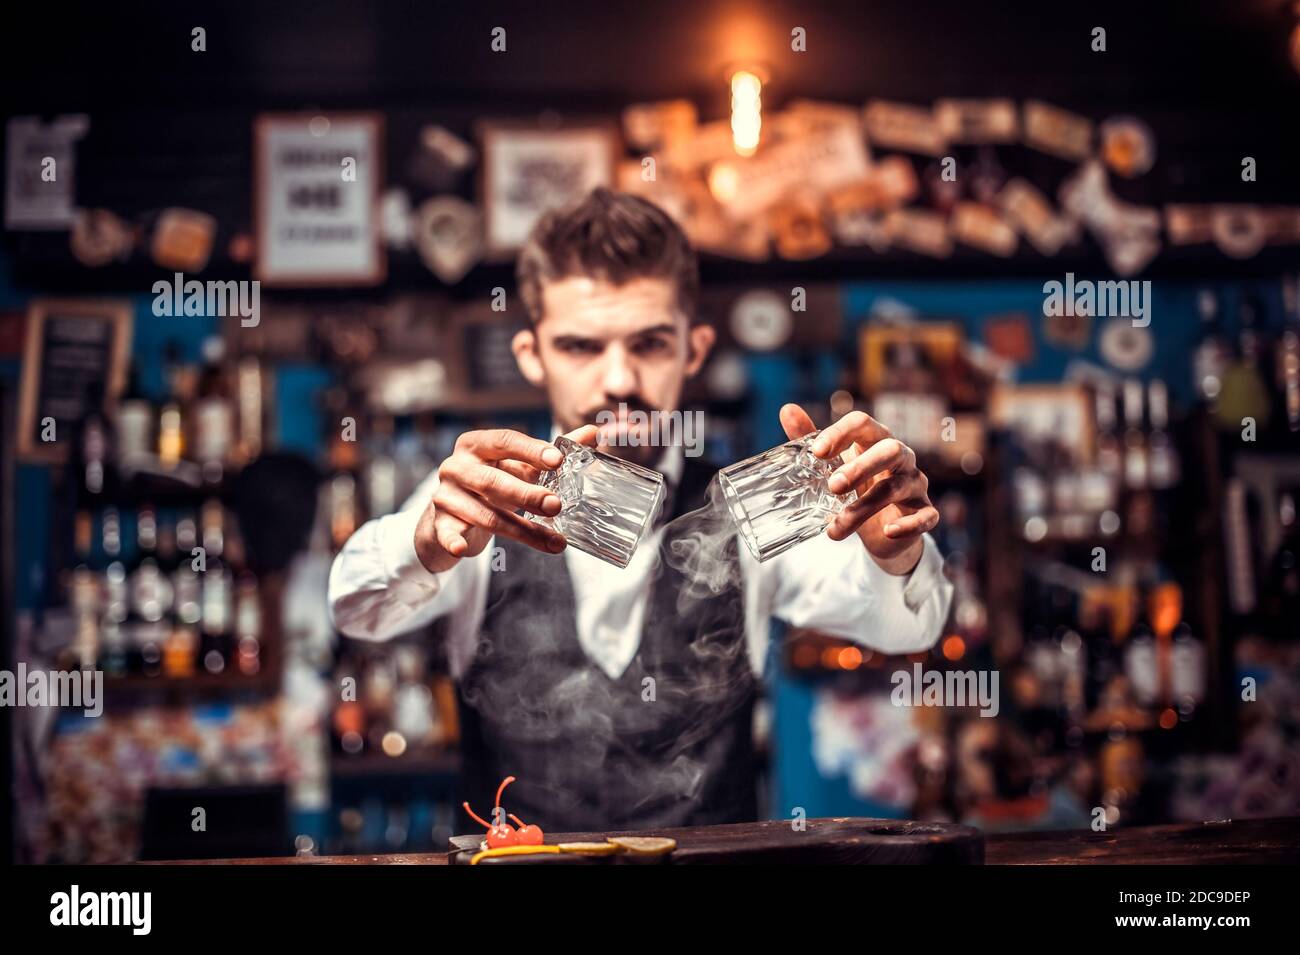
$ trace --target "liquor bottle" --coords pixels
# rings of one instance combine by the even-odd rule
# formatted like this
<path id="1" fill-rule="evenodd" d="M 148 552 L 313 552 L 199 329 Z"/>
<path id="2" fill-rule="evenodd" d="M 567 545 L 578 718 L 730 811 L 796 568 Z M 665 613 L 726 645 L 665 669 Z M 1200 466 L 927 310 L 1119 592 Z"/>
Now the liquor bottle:
<path id="1" fill-rule="evenodd" d="M 1278 513 L 1279 543 L 1262 575 L 1261 588 L 1262 619 L 1267 620 L 1271 636 L 1281 641 L 1293 639 L 1300 614 L 1300 522 L 1297 518 L 1297 508 L 1294 494 L 1286 492 L 1279 495 Z"/>
<path id="2" fill-rule="evenodd" d="M 1148 439 L 1150 485 L 1156 489 L 1165 489 L 1176 485 L 1179 480 L 1180 468 L 1177 450 L 1167 431 L 1168 425 L 1168 394 L 1165 382 L 1156 378 L 1148 385 L 1148 413 L 1150 428 Z"/>
<path id="3" fill-rule="evenodd" d="M 1238 311 L 1238 345 L 1235 357 L 1225 373 L 1216 416 L 1222 429 L 1230 431 L 1241 431 L 1245 419 L 1253 420 L 1259 432 L 1264 431 L 1269 423 L 1272 407 L 1269 391 L 1259 365 L 1263 346 L 1258 304 L 1252 296 L 1243 294 Z"/>
<path id="4" fill-rule="evenodd" d="M 170 629 L 165 619 L 170 616 L 173 597 L 173 589 L 170 581 L 159 567 L 157 557 L 157 516 L 153 506 L 146 504 L 141 506 L 137 514 L 137 562 L 129 574 L 127 588 L 129 593 L 131 614 L 128 622 L 131 640 L 135 645 L 141 672 L 148 676 L 157 676 L 162 670 L 162 648 Z"/>
<path id="5" fill-rule="evenodd" d="M 178 349 L 174 344 L 168 344 L 166 351 L 166 361 L 168 384 L 168 395 L 159 412 L 157 432 L 158 436 L 157 450 L 160 466 L 170 469 L 177 467 L 185 454 L 185 433 L 181 392 L 183 385 L 183 374 L 179 364 Z"/>
<path id="6" fill-rule="evenodd" d="M 1133 597 L 1136 602 L 1136 617 L 1124 649 L 1124 667 L 1137 702 L 1144 706 L 1154 706 L 1160 698 L 1160 678 L 1155 635 L 1150 621 L 1146 588 L 1139 587 Z"/>
<path id="7" fill-rule="evenodd" d="M 1183 621 L 1175 628 L 1172 647 L 1171 672 L 1173 704 L 1177 707 L 1180 718 L 1185 721 L 1191 718 L 1196 708 L 1204 701 L 1206 689 L 1206 657 L 1204 643 L 1196 637 L 1189 624 Z"/>
<path id="8" fill-rule="evenodd" d="M 335 736 L 342 752 L 350 756 L 360 755 L 365 750 L 366 724 L 366 708 L 357 697 L 358 687 L 358 675 L 349 658 L 345 658 L 340 663 L 335 673 L 341 697 L 333 712 L 332 722 Z"/>
<path id="9" fill-rule="evenodd" d="M 82 422 L 74 462 L 77 477 L 78 497 L 83 506 L 93 507 L 108 496 L 112 479 L 112 431 L 108 421 L 94 397 L 93 390 L 88 390 L 85 416 Z"/>
<path id="10" fill-rule="evenodd" d="M 1124 473 L 1125 485 L 1130 489 L 1142 489 L 1148 486 L 1150 479 L 1150 463 L 1146 437 L 1143 431 L 1143 386 L 1139 379 L 1127 379 L 1123 384 L 1124 431 Z"/>
<path id="11" fill-rule="evenodd" d="M 154 434 L 154 410 L 150 401 L 140 388 L 138 368 L 133 365 L 130 372 L 127 390 L 118 403 L 116 429 L 116 441 L 117 463 L 120 470 L 128 474 L 133 472 L 143 463 L 152 459 L 156 449 Z"/>
<path id="12" fill-rule="evenodd" d="M 116 508 L 110 507 L 102 510 L 100 540 L 105 566 L 102 579 L 103 608 L 99 654 L 100 666 L 108 677 L 124 676 L 129 670 L 129 656 L 126 638 L 121 628 L 129 614 L 129 597 L 125 564 L 122 559 L 122 544 L 120 514 Z"/>
<path id="13" fill-rule="evenodd" d="M 1218 298 L 1213 291 L 1206 289 L 1198 293 L 1197 304 L 1201 322 L 1201 338 L 1193 357 L 1193 375 L 1197 393 L 1212 407 L 1217 400 L 1222 388 L 1223 378 L 1228 362 L 1228 348 L 1223 336 Z"/>
<path id="14" fill-rule="evenodd" d="M 238 670 L 244 675 L 251 676 L 259 672 L 261 665 L 260 661 L 262 624 L 260 599 L 256 577 L 249 571 L 245 571 L 240 576 L 236 592 L 235 613 L 236 660 Z"/>
<path id="15" fill-rule="evenodd" d="M 400 502 L 396 499 L 397 487 L 397 466 L 393 455 L 394 439 L 394 423 L 391 415 L 376 415 L 373 422 L 374 435 L 370 443 L 370 456 L 364 468 L 364 480 L 368 510 L 372 514 L 386 514 L 394 512 Z"/>
<path id="16" fill-rule="evenodd" d="M 122 558 L 122 537 L 120 513 L 114 506 L 103 510 L 101 514 L 101 537 L 104 554 L 107 562 L 104 573 L 105 620 L 117 624 L 125 623 L 129 613 L 129 596 L 125 563 Z"/>
<path id="17" fill-rule="evenodd" d="M 198 545 L 198 527 L 193 513 L 188 511 L 179 514 L 176 525 L 177 562 L 171 573 L 174 591 L 175 616 L 179 624 L 190 627 L 196 627 L 202 618 L 202 584 L 199 572 L 195 565 L 197 557 L 195 549 Z"/>
<path id="18" fill-rule="evenodd" d="M 247 356 L 239 360 L 237 375 L 236 391 L 238 434 L 234 455 L 237 464 L 245 464 L 254 459 L 261 453 L 263 438 L 263 376 L 260 362 L 256 356 Z"/>
<path id="19" fill-rule="evenodd" d="M 1300 432 L 1300 274 L 1284 280 L 1283 290 L 1285 322 L 1277 353 L 1277 383 L 1282 396 L 1283 410 L 1290 432 Z"/>
<path id="20" fill-rule="evenodd" d="M 219 483 L 233 447 L 235 417 L 222 365 L 225 346 L 221 336 L 211 336 L 203 342 L 203 369 L 199 380 L 198 393 L 191 419 L 193 427 L 192 457 L 201 465 L 203 479 L 211 484 Z"/>
<path id="21" fill-rule="evenodd" d="M 74 551 L 77 563 L 71 574 L 70 597 L 69 603 L 75 620 L 76 632 L 72 649 L 73 664 L 79 668 L 94 668 L 99 658 L 99 625 L 103 607 L 101 577 L 91 565 L 93 544 L 93 516 L 88 510 L 77 511 L 74 520 Z"/>
<path id="22" fill-rule="evenodd" d="M 232 629 L 233 585 L 232 572 L 223 559 L 224 549 L 223 509 L 219 500 L 211 499 L 203 505 L 201 514 L 202 544 L 205 560 L 205 568 L 201 574 L 202 584 L 202 615 L 200 627 L 200 653 L 204 670 L 217 675 L 225 670 L 229 659 L 230 634 Z"/>

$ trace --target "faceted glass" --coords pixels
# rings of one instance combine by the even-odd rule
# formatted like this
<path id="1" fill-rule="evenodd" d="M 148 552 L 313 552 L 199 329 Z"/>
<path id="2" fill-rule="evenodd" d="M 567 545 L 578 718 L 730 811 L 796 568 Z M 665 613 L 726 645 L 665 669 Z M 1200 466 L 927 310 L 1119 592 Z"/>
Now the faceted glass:
<path id="1" fill-rule="evenodd" d="M 740 536 L 750 551 L 761 563 L 823 532 L 834 517 L 857 498 L 853 489 L 842 495 L 831 494 L 827 485 L 830 475 L 844 463 L 838 455 L 831 459 L 818 459 L 809 448 L 819 432 L 814 432 L 722 469 L 719 475 L 723 496 Z"/>
<path id="2" fill-rule="evenodd" d="M 578 444 L 562 435 L 553 442 L 565 453 L 565 459 L 557 470 L 542 472 L 538 483 L 556 494 L 562 502 L 562 511 L 553 517 L 526 514 L 533 520 L 561 533 L 571 546 L 620 567 L 626 567 L 662 504 L 664 496 L 664 480 L 661 474 L 601 451 Z"/>

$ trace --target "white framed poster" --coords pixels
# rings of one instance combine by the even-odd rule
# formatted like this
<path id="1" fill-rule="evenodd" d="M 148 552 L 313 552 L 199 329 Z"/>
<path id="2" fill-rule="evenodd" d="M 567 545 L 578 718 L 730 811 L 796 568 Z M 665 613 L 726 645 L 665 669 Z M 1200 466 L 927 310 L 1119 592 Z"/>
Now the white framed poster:
<path id="1" fill-rule="evenodd" d="M 254 277 L 269 285 L 318 286 L 380 284 L 387 277 L 379 206 L 383 175 L 383 117 L 373 113 L 297 113 L 259 115 L 254 126 L 256 260 Z"/>
<path id="2" fill-rule="evenodd" d="M 69 229 L 74 219 L 76 143 L 89 130 L 89 120 L 84 114 L 60 116 L 48 124 L 33 116 L 11 117 L 6 124 L 5 228 L 11 230 L 58 231 Z"/>
<path id="3" fill-rule="evenodd" d="M 479 128 L 483 149 L 482 192 L 485 217 L 485 237 L 489 256 L 499 259 L 509 255 L 522 246 L 534 224 L 548 210 L 570 204 L 598 186 L 613 186 L 618 149 L 618 136 L 614 126 L 597 124 L 549 129 L 530 125 L 486 123 Z"/>

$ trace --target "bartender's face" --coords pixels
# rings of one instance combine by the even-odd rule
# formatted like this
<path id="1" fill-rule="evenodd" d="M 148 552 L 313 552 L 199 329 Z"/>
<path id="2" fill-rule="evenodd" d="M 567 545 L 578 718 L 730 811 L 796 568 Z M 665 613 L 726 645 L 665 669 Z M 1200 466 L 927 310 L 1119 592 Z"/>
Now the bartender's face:
<path id="1" fill-rule="evenodd" d="M 677 305 L 675 283 L 665 278 L 637 278 L 620 285 L 585 277 L 570 277 L 543 285 L 542 317 L 532 329 L 517 333 L 512 346 L 521 371 L 530 382 L 546 389 L 556 422 L 564 432 L 597 422 L 598 413 L 606 410 L 618 417 L 613 424 L 603 427 L 600 440 L 609 452 L 643 464 L 652 465 L 662 453 L 662 448 L 647 444 L 654 434 L 675 434 L 667 428 L 651 429 L 649 413 L 677 411 L 685 380 L 700 369 L 714 341 L 714 329 L 705 325 L 691 326 Z M 629 412 L 645 411 L 645 423 L 628 423 Z"/>

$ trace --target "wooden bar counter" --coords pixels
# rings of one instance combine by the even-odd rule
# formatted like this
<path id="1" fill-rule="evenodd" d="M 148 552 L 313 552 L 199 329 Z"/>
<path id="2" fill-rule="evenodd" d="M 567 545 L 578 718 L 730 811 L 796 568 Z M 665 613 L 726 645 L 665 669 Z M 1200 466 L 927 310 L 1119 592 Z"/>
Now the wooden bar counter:
<path id="1" fill-rule="evenodd" d="M 998 865 L 1196 864 L 1294 864 L 1300 862 L 1300 817 L 1165 825 L 1114 830 L 1105 834 L 1084 830 L 1006 834 L 992 833 L 983 835 L 983 862 Z M 678 840 L 682 861 L 745 862 L 752 843 L 790 845 L 790 823 L 779 821 L 666 832 Z M 296 857 L 218 860 L 161 864 L 312 865 L 447 865 L 452 852 L 415 854 Z M 811 833 L 819 825 L 832 832 L 846 833 L 856 827 L 866 832 L 881 832 L 883 827 L 914 827 L 917 834 L 933 831 L 925 824 L 894 820 L 832 819 L 806 821 Z M 870 854 L 852 846 L 834 846 L 824 839 L 822 850 L 812 849 L 805 858 L 788 861 L 825 862 L 872 861 Z M 589 839 L 592 834 L 559 834 L 546 838 L 550 842 Z M 692 858 L 691 846 L 709 846 L 709 858 Z M 728 845 L 736 846 L 734 858 L 729 858 Z M 969 832 L 965 827 L 952 827 L 954 831 Z M 887 861 L 910 861 L 895 857 Z"/>

